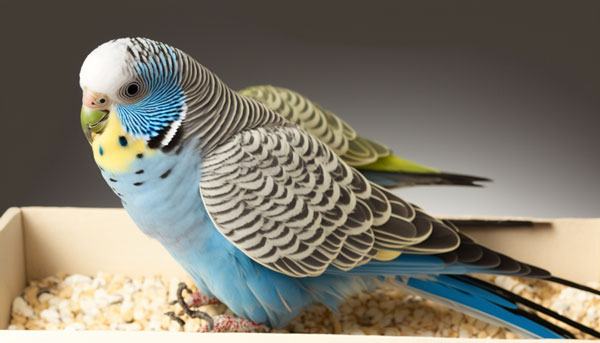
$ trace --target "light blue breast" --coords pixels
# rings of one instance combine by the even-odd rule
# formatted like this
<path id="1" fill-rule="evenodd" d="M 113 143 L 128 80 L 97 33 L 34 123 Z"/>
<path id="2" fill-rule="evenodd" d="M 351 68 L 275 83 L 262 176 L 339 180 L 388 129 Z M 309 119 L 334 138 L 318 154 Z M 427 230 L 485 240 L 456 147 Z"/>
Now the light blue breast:
<path id="1" fill-rule="evenodd" d="M 166 154 L 160 153 L 138 159 L 134 164 L 133 172 L 125 174 L 113 174 L 102 170 L 103 177 L 121 199 L 125 208 L 142 231 L 161 242 L 170 253 L 194 279 L 199 289 L 207 295 L 216 297 L 223 302 L 235 313 L 246 318 L 275 327 L 284 326 L 304 309 L 318 301 L 335 309 L 342 298 L 368 287 L 368 280 L 357 276 L 325 275 L 315 278 L 296 279 L 273 271 L 251 260 L 218 232 L 205 210 L 199 191 L 200 171 L 200 155 L 193 149 L 185 148 L 178 154 L 172 153 Z"/>
<path id="2" fill-rule="evenodd" d="M 158 152 L 150 156 L 145 155 L 134 162 L 129 173 L 116 174 L 103 170 L 102 175 L 114 192 L 120 197 L 124 207 L 142 231 L 148 235 L 164 243 L 173 244 L 179 239 L 185 236 L 187 231 L 194 227 L 205 226 L 210 220 L 207 216 L 198 193 L 199 172 L 197 170 L 199 156 L 195 156 L 190 149 L 183 149 L 179 154 Z"/>

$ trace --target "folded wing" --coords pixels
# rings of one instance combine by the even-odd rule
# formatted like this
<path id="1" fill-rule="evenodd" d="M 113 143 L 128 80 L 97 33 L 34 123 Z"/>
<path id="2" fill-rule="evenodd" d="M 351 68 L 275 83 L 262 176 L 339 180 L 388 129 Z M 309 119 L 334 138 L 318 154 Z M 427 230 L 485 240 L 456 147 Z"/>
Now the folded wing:
<path id="1" fill-rule="evenodd" d="M 207 155 L 203 161 L 200 189 L 207 210 L 219 231 L 252 259 L 278 272 L 297 277 L 321 275 L 330 265 L 342 270 L 348 270 L 368 262 L 380 251 L 403 251 L 428 254 L 452 251 L 458 247 L 460 240 L 456 231 L 406 202 L 367 180 L 363 175 L 343 161 L 327 145 L 295 126 L 260 128 L 241 132 Z"/>

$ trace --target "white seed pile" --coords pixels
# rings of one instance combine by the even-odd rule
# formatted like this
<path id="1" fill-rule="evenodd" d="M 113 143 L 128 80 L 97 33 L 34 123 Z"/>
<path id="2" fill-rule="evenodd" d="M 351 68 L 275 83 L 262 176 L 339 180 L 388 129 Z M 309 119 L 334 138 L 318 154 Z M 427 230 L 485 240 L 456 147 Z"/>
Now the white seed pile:
<path id="1" fill-rule="evenodd" d="M 178 304 L 170 305 L 176 298 L 176 292 L 180 279 L 168 279 L 158 276 L 132 278 L 117 274 L 99 273 L 94 277 L 79 275 L 56 275 L 37 281 L 31 281 L 21 296 L 14 298 L 9 329 L 66 330 L 161 330 L 194 332 L 206 327 L 206 322 L 196 318 L 189 318 Z M 273 332 L 316 333 L 421 336 L 473 338 L 520 338 L 517 334 L 506 329 L 494 326 L 395 288 L 382 288 L 369 293 L 362 293 L 348 299 L 340 306 L 339 313 L 335 313 L 320 305 L 305 311 L 284 330 L 271 330 Z M 563 315 L 600 331 L 600 297 L 584 292 L 546 282 L 507 277 L 488 277 L 487 280 L 552 309 Z M 212 316 L 223 315 L 235 316 L 224 304 L 202 306 L 197 309 L 205 312 Z M 172 311 L 185 321 L 184 327 L 163 313 Z M 599 284 L 591 282 L 588 286 L 598 289 Z M 583 334 L 578 334 L 576 338 L 591 338 Z M 190 280 L 184 280 L 189 285 L 194 285 Z"/>
<path id="2" fill-rule="evenodd" d="M 21 296 L 14 298 L 12 306 L 12 316 L 9 329 L 20 329 L 51 330 L 61 329 L 70 330 L 162 330 L 181 331 L 180 325 L 163 314 L 176 308 L 168 304 L 176 298 L 176 291 L 180 280 L 175 278 L 168 280 L 158 276 L 132 278 L 117 274 L 100 273 L 93 277 L 76 274 L 68 276 L 60 274 L 48 277 L 40 281 L 31 281 Z M 185 327 L 185 331 L 197 331 L 200 327 L 199 320 L 189 320 Z"/>

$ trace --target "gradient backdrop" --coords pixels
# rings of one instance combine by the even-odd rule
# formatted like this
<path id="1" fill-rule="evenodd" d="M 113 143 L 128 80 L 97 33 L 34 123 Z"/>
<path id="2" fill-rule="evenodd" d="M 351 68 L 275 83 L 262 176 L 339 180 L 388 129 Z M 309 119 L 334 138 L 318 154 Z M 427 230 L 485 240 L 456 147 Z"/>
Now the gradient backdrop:
<path id="1" fill-rule="evenodd" d="M 86 55 L 103 41 L 124 36 L 144 36 L 169 43 L 191 54 L 235 89 L 266 83 L 295 89 L 344 118 L 362 134 L 389 144 L 398 155 L 450 172 L 462 172 L 494 178 L 495 182 L 484 188 L 424 187 L 397 191 L 402 196 L 436 214 L 479 214 L 548 217 L 600 217 L 599 143 L 600 105 L 600 1 L 288 1 L 196 1 L 192 2 L 108 1 L 61 3 L 53 1 L 25 1 L 4 3 L 0 14 L 2 111 L 0 142 L 0 212 L 10 206 L 40 205 L 117 207 L 121 204 L 102 180 L 79 126 L 80 96 L 78 71 Z"/>

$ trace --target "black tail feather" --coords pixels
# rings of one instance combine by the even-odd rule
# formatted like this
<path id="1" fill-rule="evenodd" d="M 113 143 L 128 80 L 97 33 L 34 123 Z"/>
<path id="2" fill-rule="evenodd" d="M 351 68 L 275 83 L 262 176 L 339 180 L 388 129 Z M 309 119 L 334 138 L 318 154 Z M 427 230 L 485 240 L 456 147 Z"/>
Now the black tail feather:
<path id="1" fill-rule="evenodd" d="M 458 185 L 475 186 L 480 187 L 482 186 L 476 183 L 481 182 L 493 182 L 490 178 L 461 174 L 443 172 L 437 175 L 439 178 L 448 183 L 443 184 L 454 185 Z"/>
<path id="2" fill-rule="evenodd" d="M 532 227 L 536 225 L 547 224 L 544 222 L 536 222 L 529 220 L 514 220 L 506 219 L 508 220 L 482 219 L 443 219 L 446 221 L 450 222 L 455 225 L 459 228 L 472 227 Z"/>
<path id="3" fill-rule="evenodd" d="M 505 289 L 488 282 L 466 275 L 454 275 L 453 277 L 459 280 L 482 288 L 504 298 L 505 299 L 514 303 L 522 305 L 528 308 L 551 317 L 572 327 L 597 338 L 600 338 L 600 332 L 593 329 L 559 314 L 556 312 Z M 545 326 L 562 335 L 565 330 L 557 327 L 538 316 L 527 317 Z M 563 331 L 555 331 L 555 327 L 561 330 Z M 596 295 L 599 291 L 595 291 Z M 559 279 L 562 281 L 567 281 L 565 280 Z M 519 314 L 523 314 L 520 311 Z"/>
<path id="4" fill-rule="evenodd" d="M 550 329 L 560 335 L 566 338 L 571 339 L 576 339 L 575 335 L 567 330 L 556 325 L 542 318 L 536 314 L 522 309 L 518 309 L 514 310 L 509 310 L 515 314 L 522 316 L 531 320 Z"/>
<path id="5" fill-rule="evenodd" d="M 393 172 L 369 170 L 358 167 L 361 173 L 371 181 L 376 183 L 386 188 L 392 188 L 427 185 L 449 185 L 464 186 L 481 187 L 480 182 L 491 182 L 491 179 L 475 176 L 442 172 L 440 173 L 417 173 Z"/>
<path id="6" fill-rule="evenodd" d="M 567 280 L 560 278 L 552 276 L 548 278 L 543 278 L 546 280 L 550 281 L 570 287 L 584 291 L 600 296 L 600 290 L 596 290 L 596 289 Z"/>

